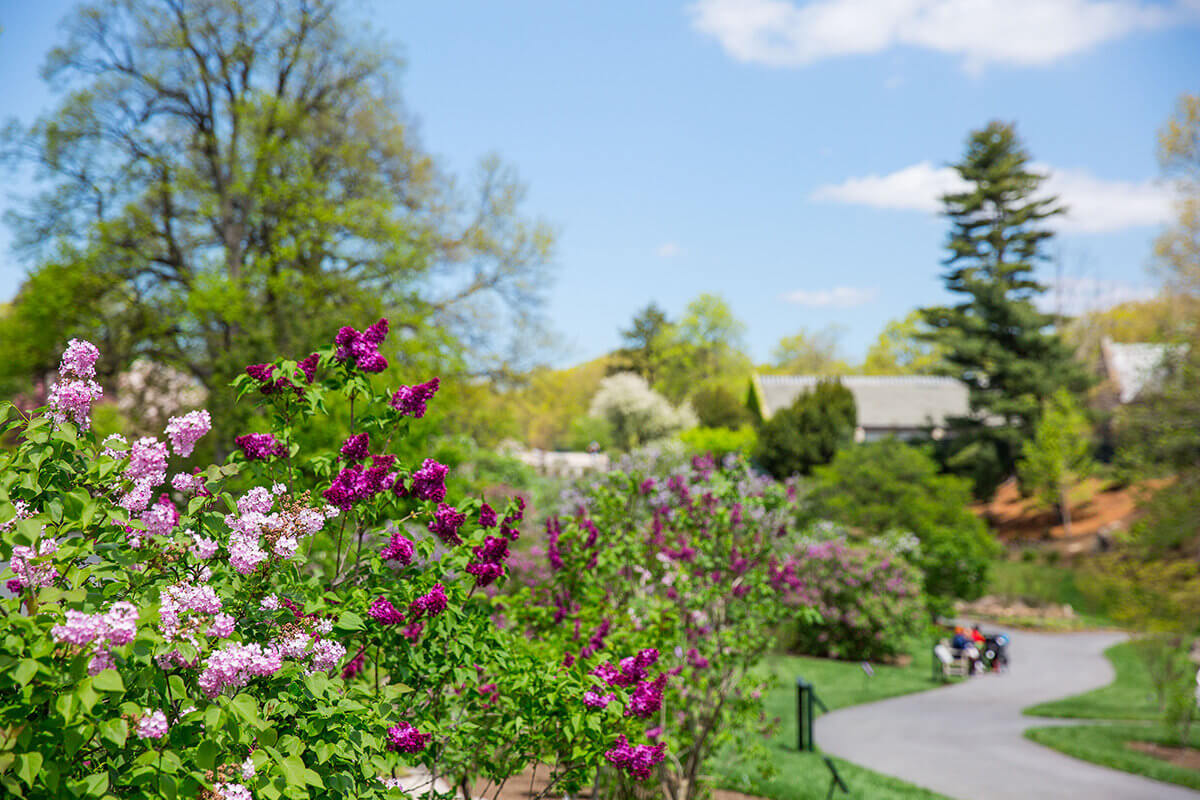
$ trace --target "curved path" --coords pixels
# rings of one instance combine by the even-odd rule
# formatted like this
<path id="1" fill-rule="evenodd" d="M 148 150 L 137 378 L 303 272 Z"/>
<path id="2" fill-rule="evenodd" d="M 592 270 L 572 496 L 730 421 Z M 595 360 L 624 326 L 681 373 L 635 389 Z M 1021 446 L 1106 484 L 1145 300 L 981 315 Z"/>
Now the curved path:
<path id="1" fill-rule="evenodd" d="M 1124 634 L 1103 632 L 1056 634 L 1010 632 L 1012 667 L 1007 674 L 977 676 L 952 686 L 834 711 L 816 720 L 815 740 L 820 749 L 866 767 L 963 800 L 1198 800 L 1198 792 L 1080 761 L 1029 741 L 1021 735 L 1026 728 L 1073 722 L 1022 716 L 1022 708 L 1108 685 L 1115 675 L 1102 650 L 1124 639 Z"/>

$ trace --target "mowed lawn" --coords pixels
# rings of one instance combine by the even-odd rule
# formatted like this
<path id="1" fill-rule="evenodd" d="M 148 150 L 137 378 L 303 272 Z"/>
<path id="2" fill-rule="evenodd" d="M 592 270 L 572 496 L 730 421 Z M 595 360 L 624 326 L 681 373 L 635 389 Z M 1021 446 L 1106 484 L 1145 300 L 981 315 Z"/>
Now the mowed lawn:
<path id="1" fill-rule="evenodd" d="M 1023 712 L 1034 716 L 1105 720 L 1115 721 L 1106 724 L 1033 728 L 1025 732 L 1026 738 L 1070 756 L 1112 768 L 1200 790 L 1200 770 L 1176 765 L 1130 747 L 1130 742 L 1146 742 L 1172 746 L 1179 745 L 1176 736 L 1162 725 L 1163 713 L 1159 707 L 1149 673 L 1130 641 L 1113 646 L 1104 652 L 1116 671 L 1115 680 L 1108 686 L 1075 696 L 1030 707 Z M 1200 748 L 1200 722 L 1191 729 L 1187 746 Z"/>
<path id="2" fill-rule="evenodd" d="M 741 753 L 724 752 L 717 766 L 718 784 L 724 788 L 777 800 L 824 800 L 829 787 L 830 775 L 819 753 L 797 752 L 796 678 L 802 677 L 813 684 L 817 694 L 830 710 L 934 688 L 940 684 L 932 679 L 930 654 L 923 644 L 914 644 L 912 664 L 902 667 L 872 664 L 873 676 L 868 676 L 859 663 L 793 656 L 771 656 L 762 667 L 776 679 L 776 685 L 766 696 L 767 715 L 781 719 L 777 732 L 766 744 L 768 757 L 776 773 L 771 777 L 763 778 L 754 772 Z M 834 763 L 851 791 L 848 797 L 858 800 L 945 800 L 944 796 L 835 758 Z M 839 791 L 834 797 L 847 797 Z"/>

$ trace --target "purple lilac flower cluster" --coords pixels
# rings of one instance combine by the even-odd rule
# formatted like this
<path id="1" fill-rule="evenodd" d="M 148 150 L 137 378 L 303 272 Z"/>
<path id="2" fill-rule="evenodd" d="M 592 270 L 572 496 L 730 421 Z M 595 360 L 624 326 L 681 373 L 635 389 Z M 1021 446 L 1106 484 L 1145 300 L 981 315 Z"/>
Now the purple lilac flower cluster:
<path id="1" fill-rule="evenodd" d="M 407 722 L 403 722 L 389 728 L 387 750 L 404 753 L 416 753 L 426 749 L 433 734 L 419 732 L 414 726 Z"/>
<path id="2" fill-rule="evenodd" d="M 60 379 L 51 388 L 48 400 L 49 416 L 59 425 L 71 420 L 81 431 L 90 429 L 91 404 L 103 396 L 103 390 L 95 380 L 95 364 L 100 356 L 96 346 L 84 340 L 72 339 L 63 354 L 59 369 Z"/>
<path id="3" fill-rule="evenodd" d="M 403 566 L 411 563 L 415 552 L 415 546 L 413 542 L 398 532 L 393 532 L 387 545 L 385 545 L 380 556 L 386 561 L 396 561 Z"/>
<path id="4" fill-rule="evenodd" d="M 621 734 L 618 738 L 613 748 L 605 752 L 605 758 L 616 767 L 625 771 L 636 780 L 644 780 L 650 777 L 652 769 L 665 758 L 665 744 L 630 746 L 625 735 Z"/>
<path id="5" fill-rule="evenodd" d="M 443 501 L 446 495 L 445 479 L 448 473 L 448 467 L 432 459 L 425 459 L 421 467 L 411 475 L 411 488 L 405 489 L 401 483 L 396 484 L 396 493 L 400 496 L 406 496 L 410 495 L 418 499 L 439 502 Z"/>
<path id="6" fill-rule="evenodd" d="M 252 433 L 235 437 L 235 443 L 242 451 L 248 461 L 263 460 L 272 457 L 284 457 L 288 455 L 288 450 L 286 445 L 276 440 L 272 434 L 266 433 Z"/>
<path id="7" fill-rule="evenodd" d="M 462 543 L 462 539 L 459 534 L 459 530 L 465 522 L 465 515 L 450 505 L 440 502 L 434 513 L 434 517 L 428 524 L 428 529 L 437 536 L 446 544 L 450 546 L 456 546 Z"/>
<path id="8" fill-rule="evenodd" d="M 389 331 L 387 319 L 381 319 L 361 332 L 349 326 L 341 327 L 334 341 L 337 346 L 335 357 L 339 362 L 346 362 L 352 359 L 357 367 L 366 373 L 379 373 L 388 367 L 387 359 L 377 351 Z"/>
<path id="9" fill-rule="evenodd" d="M 503 537 L 487 536 L 482 545 L 474 549 L 475 560 L 466 565 L 466 572 L 475 576 L 476 580 L 476 586 L 483 587 L 489 585 L 504 574 L 504 564 L 509 552 L 509 540 Z"/>
<path id="10" fill-rule="evenodd" d="M 344 511 L 350 511 L 354 505 L 390 488 L 397 482 L 398 474 L 392 470 L 396 458 L 391 455 L 371 455 L 371 467 L 365 467 L 361 464 L 352 464 L 342 469 L 322 495 L 331 504 Z"/>
<path id="11" fill-rule="evenodd" d="M 590 673 L 603 681 L 609 686 L 634 686 L 624 715 L 646 718 L 657 712 L 661 707 L 663 692 L 666 686 L 667 674 L 662 673 L 652 681 L 646 679 L 648 669 L 658 661 L 659 651 L 650 647 L 641 651 L 636 655 L 622 659 L 617 667 L 608 662 L 598 665 Z"/>
<path id="12" fill-rule="evenodd" d="M 369 453 L 369 434 L 365 433 L 361 433 L 353 435 L 346 439 L 339 451 L 340 456 L 348 462 L 353 463 L 362 461 L 366 459 Z"/>
<path id="13" fill-rule="evenodd" d="M 439 389 L 440 379 L 435 377 L 428 382 L 411 386 L 401 386 L 393 395 L 390 402 L 391 407 L 398 411 L 403 415 L 421 419 L 426 414 L 427 404 L 434 396 Z"/>

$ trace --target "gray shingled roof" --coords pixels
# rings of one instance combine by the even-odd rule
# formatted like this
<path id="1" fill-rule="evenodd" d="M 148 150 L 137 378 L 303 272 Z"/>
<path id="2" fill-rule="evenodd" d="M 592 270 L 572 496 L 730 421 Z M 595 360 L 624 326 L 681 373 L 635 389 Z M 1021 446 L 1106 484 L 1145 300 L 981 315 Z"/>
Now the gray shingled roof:
<path id="1" fill-rule="evenodd" d="M 1159 379 L 1170 355 L 1185 352 L 1185 349 L 1165 344 L 1139 343 L 1116 343 L 1106 338 L 1102 342 L 1102 352 L 1105 370 L 1117 389 L 1119 402 L 1123 404 L 1132 402 L 1148 387 Z"/>
<path id="2" fill-rule="evenodd" d="M 857 408 L 858 425 L 866 429 L 914 429 L 928 427 L 945 427 L 948 417 L 967 416 L 969 412 L 968 388 L 954 378 L 926 376 L 842 376 L 839 381 L 853 394 Z M 765 413 L 768 418 L 780 409 L 791 405 L 802 392 L 811 391 L 820 380 L 828 380 L 829 376 L 756 375 Z"/>

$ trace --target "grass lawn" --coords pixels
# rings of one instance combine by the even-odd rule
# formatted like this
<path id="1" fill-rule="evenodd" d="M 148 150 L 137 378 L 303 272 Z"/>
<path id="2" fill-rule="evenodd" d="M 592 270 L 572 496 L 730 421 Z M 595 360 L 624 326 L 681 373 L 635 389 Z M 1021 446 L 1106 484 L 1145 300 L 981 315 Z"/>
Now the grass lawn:
<path id="1" fill-rule="evenodd" d="M 1025 714 L 1034 716 L 1118 720 L 1159 720 L 1161 716 L 1149 676 L 1132 643 L 1126 642 L 1112 646 L 1104 654 L 1114 666 L 1116 678 L 1110 685 L 1082 694 L 1055 701 L 1043 703 L 1023 710 Z"/>
<path id="2" fill-rule="evenodd" d="M 1200 771 L 1174 765 L 1150 755 L 1130 749 L 1125 743 L 1132 741 L 1143 741 L 1171 745 L 1177 744 L 1174 738 L 1157 726 L 1125 723 L 1124 724 L 1050 727 L 1029 729 L 1025 734 L 1027 738 L 1071 756 L 1112 768 L 1200 790 Z M 1193 747 L 1200 747 L 1200 730 L 1193 728 L 1189 744 Z"/>
<path id="3" fill-rule="evenodd" d="M 797 732 L 795 682 L 799 676 L 813 683 L 817 695 L 831 710 L 931 688 L 937 685 L 931 679 L 930 655 L 923 644 L 917 643 L 912 649 L 915 657 L 908 667 L 873 665 L 875 675 L 868 678 L 858 663 L 792 656 L 772 656 L 764 665 L 780 682 L 765 698 L 767 716 L 781 718 L 780 729 L 767 745 L 778 774 L 770 780 L 746 774 L 736 754 L 726 753 L 717 766 L 720 787 L 777 800 L 824 800 L 830 782 L 829 774 L 819 753 L 797 752 L 796 747 Z M 943 796 L 838 759 L 833 759 L 841 775 L 851 790 L 849 797 L 858 800 L 946 800 Z M 848 797 L 839 791 L 834 797 Z"/>

